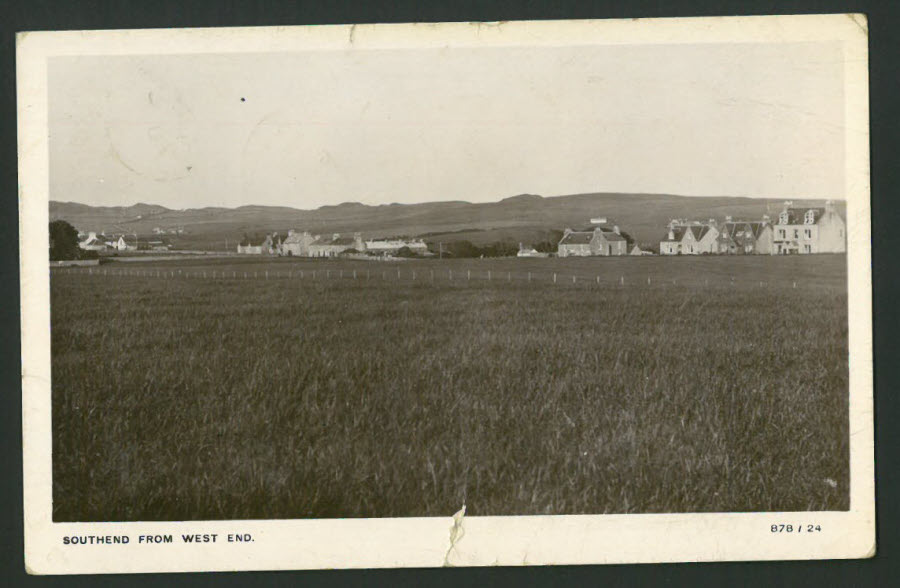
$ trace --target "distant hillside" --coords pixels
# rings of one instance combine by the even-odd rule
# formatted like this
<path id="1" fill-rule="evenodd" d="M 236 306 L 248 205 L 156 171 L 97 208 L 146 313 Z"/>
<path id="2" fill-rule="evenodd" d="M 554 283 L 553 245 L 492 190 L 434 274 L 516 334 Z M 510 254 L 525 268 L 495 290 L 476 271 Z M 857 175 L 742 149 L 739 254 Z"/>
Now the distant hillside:
<path id="1" fill-rule="evenodd" d="M 400 235 L 415 236 L 423 235 L 430 241 L 466 239 L 480 244 L 498 240 L 529 243 L 541 241 L 566 227 L 585 228 L 593 217 L 606 217 L 641 242 L 658 242 L 664 233 L 667 222 L 672 218 L 709 219 L 723 220 L 727 214 L 739 219 L 757 219 L 767 213 L 774 216 L 781 208 L 783 200 L 734 197 L 690 197 L 661 194 L 596 193 L 549 197 L 527 194 L 510 197 L 493 203 L 471 203 L 460 201 L 370 206 L 358 203 L 345 203 L 311 210 L 253 205 L 231 209 L 218 207 L 178 210 L 142 203 L 124 207 L 96 207 L 75 203 L 50 201 L 50 220 L 65 219 L 82 231 L 151 234 L 154 228 L 184 228 L 184 234 L 170 237 L 178 248 L 224 249 L 227 241 L 229 250 L 244 235 L 258 235 L 274 231 L 285 232 L 289 229 L 308 230 L 314 233 L 342 233 L 358 231 L 368 238 Z M 803 200 L 803 205 L 821 206 L 823 201 Z M 840 202 L 837 209 L 845 215 L 845 203 Z"/>

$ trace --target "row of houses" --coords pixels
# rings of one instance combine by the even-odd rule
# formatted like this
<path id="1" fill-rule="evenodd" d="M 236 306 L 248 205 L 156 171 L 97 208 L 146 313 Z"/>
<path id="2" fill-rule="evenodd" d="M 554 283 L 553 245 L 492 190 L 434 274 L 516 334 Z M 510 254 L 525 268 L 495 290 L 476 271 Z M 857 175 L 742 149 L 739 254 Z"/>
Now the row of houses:
<path id="1" fill-rule="evenodd" d="M 118 235 L 108 236 L 91 231 L 85 234 L 79 234 L 79 246 L 82 250 L 102 252 L 107 251 L 114 251 L 121 252 L 141 250 L 145 250 L 164 251 L 169 249 L 170 245 L 164 241 L 159 239 L 139 240 L 133 235 Z"/>
<path id="2" fill-rule="evenodd" d="M 246 237 L 237 245 L 237 252 L 241 254 L 253 254 L 310 257 L 334 257 L 348 253 L 365 253 L 384 256 L 395 255 L 403 249 L 407 249 L 414 254 L 423 255 L 428 253 L 427 245 L 423 240 L 386 239 L 363 240 L 361 234 L 344 235 L 337 233 L 326 235 L 314 235 L 307 231 L 290 230 L 285 237 L 276 233 L 268 234 L 263 238 L 255 241 Z"/>
<path id="3" fill-rule="evenodd" d="M 822 207 L 796 207 L 789 200 L 774 220 L 767 215 L 758 220 L 736 220 L 727 215 L 723 224 L 712 218 L 705 221 L 674 219 L 669 222 L 665 236 L 659 243 L 658 252 L 661 255 L 748 254 L 777 255 L 796 254 L 837 253 L 846 252 L 846 228 L 844 219 L 836 212 L 833 201 L 829 201 Z M 655 254 L 651 247 L 631 243 L 616 225 L 608 226 L 605 219 L 591 219 L 592 223 L 601 223 L 592 229 L 583 231 L 565 230 L 556 252 L 558 257 L 644 255 Z M 519 257 L 541 256 L 533 249 L 520 246 Z"/>
<path id="4" fill-rule="evenodd" d="M 838 253 L 846 252 L 846 227 L 844 219 L 836 212 L 833 202 L 829 201 L 822 207 L 796 207 L 789 200 L 774 221 L 766 214 L 759 220 L 745 221 L 726 216 L 724 223 L 718 224 L 714 218 L 704 222 L 675 219 L 669 223 L 667 235 L 659 244 L 659 254 L 664 255 L 744 254 L 780 255 L 793 254 Z"/>

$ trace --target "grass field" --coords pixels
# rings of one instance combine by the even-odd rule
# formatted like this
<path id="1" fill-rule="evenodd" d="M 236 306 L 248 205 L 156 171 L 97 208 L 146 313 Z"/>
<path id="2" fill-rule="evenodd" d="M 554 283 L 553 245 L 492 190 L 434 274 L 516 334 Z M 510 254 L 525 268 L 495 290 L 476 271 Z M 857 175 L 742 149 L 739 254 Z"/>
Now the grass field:
<path id="1" fill-rule="evenodd" d="M 465 503 L 471 515 L 732 511 L 844 510 L 849 506 L 846 258 L 842 255 L 780 258 L 515 259 L 376 262 L 233 259 L 121 264 L 52 272 L 52 346 L 54 521 L 410 516 L 452 514 Z"/>

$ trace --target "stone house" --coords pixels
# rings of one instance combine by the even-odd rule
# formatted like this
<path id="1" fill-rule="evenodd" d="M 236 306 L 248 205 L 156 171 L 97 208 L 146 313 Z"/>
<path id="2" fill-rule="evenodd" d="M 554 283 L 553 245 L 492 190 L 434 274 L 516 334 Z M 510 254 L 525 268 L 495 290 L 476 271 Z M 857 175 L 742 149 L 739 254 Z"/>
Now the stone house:
<path id="1" fill-rule="evenodd" d="M 838 253 L 846 251 L 846 225 L 844 220 L 835 210 L 833 201 L 827 201 L 824 207 L 794 207 L 790 201 L 785 203 L 783 211 L 779 214 L 773 227 L 773 254 L 795 254 Z"/>

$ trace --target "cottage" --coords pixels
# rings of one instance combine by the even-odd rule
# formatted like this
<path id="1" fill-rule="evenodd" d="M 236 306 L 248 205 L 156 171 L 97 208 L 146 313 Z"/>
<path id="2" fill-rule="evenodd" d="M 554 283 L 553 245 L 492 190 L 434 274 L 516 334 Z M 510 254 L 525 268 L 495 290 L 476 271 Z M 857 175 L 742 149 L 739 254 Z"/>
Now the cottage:
<path id="1" fill-rule="evenodd" d="M 309 246 L 309 256 L 314 257 L 334 257 L 342 253 L 351 249 L 358 251 L 365 251 L 365 245 L 359 233 L 355 233 L 353 237 L 347 237 L 336 233 L 330 236 L 321 236 L 315 239 Z"/>
<path id="2" fill-rule="evenodd" d="M 579 256 L 618 256 L 627 254 L 627 240 L 620 233 L 618 226 L 613 228 L 597 227 L 590 231 L 576 231 L 566 228 L 563 237 L 558 245 L 558 257 Z"/>
<path id="3" fill-rule="evenodd" d="M 733 221 L 729 215 L 722 226 L 717 238 L 716 253 L 727 254 L 771 254 L 773 247 L 773 230 L 769 218 L 765 215 L 761 221 Z"/>
<path id="4" fill-rule="evenodd" d="M 244 237 L 237 247 L 237 253 L 242 254 L 269 255 L 280 254 L 282 249 L 282 241 L 276 232 L 272 234 L 267 234 L 263 240 L 252 240 L 248 237 Z"/>
<path id="5" fill-rule="evenodd" d="M 370 253 L 382 255 L 396 255 L 402 248 L 407 248 L 412 252 L 418 255 L 424 255 L 428 253 L 428 248 L 426 243 L 420 239 L 378 239 L 365 241 L 365 250 Z"/>
<path id="6" fill-rule="evenodd" d="M 541 252 L 532 247 L 525 247 L 521 242 L 519 245 L 519 249 L 517 253 L 517 257 L 542 258 L 549 257 L 549 253 Z"/>
<path id="7" fill-rule="evenodd" d="M 713 253 L 717 251 L 717 239 L 719 232 L 714 219 L 704 222 L 674 219 L 669 223 L 667 237 L 660 242 L 660 255 L 696 255 Z"/>
<path id="8" fill-rule="evenodd" d="M 109 246 L 118 251 L 133 251 L 138 249 L 138 241 L 136 236 L 132 236 L 120 235 L 117 239 L 111 242 Z"/>
<path id="9" fill-rule="evenodd" d="M 796 254 L 837 253 L 846 251 L 846 227 L 844 219 L 835 211 L 833 201 L 827 201 L 824 208 L 815 207 L 801 208 L 793 207 L 789 200 L 779 215 L 773 228 L 773 254 Z"/>
<path id="10" fill-rule="evenodd" d="M 648 256 L 655 255 L 655 253 L 651 247 L 647 245 L 640 246 L 642 245 L 635 244 L 628 255 L 635 256 Z"/>
<path id="11" fill-rule="evenodd" d="M 282 243 L 282 254 L 289 256 L 310 256 L 310 245 L 317 239 L 307 231 L 300 232 L 289 230 L 288 235 Z"/>
<path id="12" fill-rule="evenodd" d="M 90 251 L 105 251 L 108 247 L 103 236 L 98 236 L 94 231 L 88 233 L 87 237 L 82 241 L 79 242 L 79 248 Z"/>

